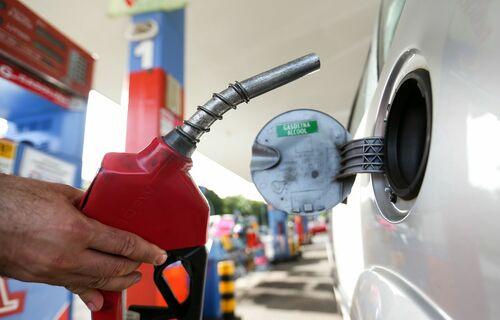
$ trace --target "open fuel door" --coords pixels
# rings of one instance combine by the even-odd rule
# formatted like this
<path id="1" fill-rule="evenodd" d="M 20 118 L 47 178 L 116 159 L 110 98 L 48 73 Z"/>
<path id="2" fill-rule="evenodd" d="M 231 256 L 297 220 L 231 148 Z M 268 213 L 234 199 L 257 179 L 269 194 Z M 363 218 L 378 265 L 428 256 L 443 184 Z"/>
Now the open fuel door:
<path id="1" fill-rule="evenodd" d="M 347 198 L 354 180 L 355 173 L 383 173 L 383 139 L 375 137 L 358 140 L 351 140 L 351 136 L 339 122 L 325 113 L 309 109 L 299 109 L 286 112 L 269 121 L 259 133 L 254 142 L 252 149 L 251 174 L 256 187 L 269 204 L 276 208 L 290 213 L 305 214 L 324 211 L 332 208 Z"/>

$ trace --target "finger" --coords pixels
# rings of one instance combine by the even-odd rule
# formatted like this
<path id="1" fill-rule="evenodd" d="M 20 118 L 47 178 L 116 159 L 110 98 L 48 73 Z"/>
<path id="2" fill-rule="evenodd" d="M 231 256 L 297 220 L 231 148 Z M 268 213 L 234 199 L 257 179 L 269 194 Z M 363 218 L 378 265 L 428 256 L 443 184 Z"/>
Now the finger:
<path id="1" fill-rule="evenodd" d="M 140 263 L 129 259 L 103 253 L 89 249 L 78 255 L 78 266 L 75 272 L 82 275 L 107 278 L 112 277 L 128 275 L 139 267 Z"/>
<path id="2" fill-rule="evenodd" d="M 148 242 L 135 234 L 107 226 L 102 224 L 97 221 L 93 220 L 93 234 L 89 243 L 90 248 L 103 252 L 129 258 L 130 260 L 158 265 L 163 264 L 167 258 L 166 252 L 155 245 Z"/>
<path id="3" fill-rule="evenodd" d="M 142 276 L 140 272 L 135 271 L 128 275 L 118 277 L 106 278 L 92 278 L 88 279 L 87 284 L 88 287 L 91 288 L 108 291 L 120 291 L 124 290 L 137 283 L 141 280 Z"/>
<path id="4" fill-rule="evenodd" d="M 82 288 L 95 289 L 107 291 L 120 291 L 124 290 L 140 281 L 142 277 L 142 273 L 136 271 L 124 276 L 104 278 L 106 277 L 94 277 L 84 276 L 76 274 L 70 274 L 65 276 L 64 283 L 60 283 L 60 281 L 56 281 L 48 282 L 46 283 L 57 285 L 63 285 L 69 288 Z"/>
<path id="5" fill-rule="evenodd" d="M 60 286 L 64 286 L 71 289 L 80 288 L 97 289 L 107 291 L 122 291 L 139 282 L 142 278 L 142 273 L 135 271 L 127 275 L 116 277 L 108 277 L 110 278 L 100 277 L 86 276 L 78 274 L 67 274 L 63 277 L 44 279 L 43 283 Z"/>
<path id="6" fill-rule="evenodd" d="M 73 288 L 71 287 L 67 287 L 67 289 L 74 293 L 78 295 L 90 310 L 90 311 L 95 312 L 93 311 L 98 311 L 102 308 L 104 301 L 104 299 L 102 293 L 95 289 L 84 288 L 80 287 Z"/>

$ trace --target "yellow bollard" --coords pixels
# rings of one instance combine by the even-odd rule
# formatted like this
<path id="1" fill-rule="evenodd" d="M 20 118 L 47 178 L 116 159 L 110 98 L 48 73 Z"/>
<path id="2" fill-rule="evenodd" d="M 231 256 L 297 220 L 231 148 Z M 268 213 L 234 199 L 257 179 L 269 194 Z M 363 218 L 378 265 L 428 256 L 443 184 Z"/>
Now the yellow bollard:
<path id="1" fill-rule="evenodd" d="M 235 316 L 235 310 L 236 304 L 234 291 L 235 291 L 234 279 L 235 267 L 233 261 L 228 260 L 226 261 L 220 261 L 218 264 L 218 273 L 220 281 L 219 284 L 219 291 L 221 298 L 220 306 L 223 320 L 233 320 Z"/>
<path id="2" fill-rule="evenodd" d="M 294 257 L 296 253 L 294 240 L 293 237 L 289 237 L 288 246 L 289 244 L 290 257 L 292 258 Z"/>
<path id="3" fill-rule="evenodd" d="M 233 249 L 233 245 L 232 240 L 229 236 L 225 235 L 221 237 L 220 240 L 225 251 L 228 252 L 232 250 Z"/>

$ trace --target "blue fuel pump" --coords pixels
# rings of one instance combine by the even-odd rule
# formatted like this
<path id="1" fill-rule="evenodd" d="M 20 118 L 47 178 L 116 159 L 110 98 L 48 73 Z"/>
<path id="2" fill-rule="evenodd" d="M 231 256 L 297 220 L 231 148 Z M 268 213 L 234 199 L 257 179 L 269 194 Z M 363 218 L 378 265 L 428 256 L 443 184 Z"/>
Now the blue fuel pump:
<path id="1" fill-rule="evenodd" d="M 272 261 L 279 261 L 288 259 L 291 255 L 288 240 L 288 229 L 287 225 L 288 221 L 288 216 L 287 212 L 279 210 L 273 209 L 269 209 L 268 212 L 269 230 L 271 237 L 273 254 L 272 252 Z"/>

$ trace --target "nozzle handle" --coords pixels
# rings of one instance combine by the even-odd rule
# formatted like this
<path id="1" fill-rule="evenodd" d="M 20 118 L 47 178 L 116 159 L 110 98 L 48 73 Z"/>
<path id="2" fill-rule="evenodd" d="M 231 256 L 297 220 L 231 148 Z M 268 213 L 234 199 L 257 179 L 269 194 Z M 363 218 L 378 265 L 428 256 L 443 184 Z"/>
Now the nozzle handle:
<path id="1" fill-rule="evenodd" d="M 181 125 L 169 133 L 164 138 L 165 142 L 183 155 L 190 156 L 196 147 L 197 142 L 204 133 L 210 131 L 210 127 L 216 120 L 221 120 L 223 115 L 230 109 L 235 109 L 240 103 L 244 102 L 248 103 L 250 99 L 261 95 L 298 79 L 320 68 L 320 58 L 315 54 L 309 54 L 249 78 L 240 82 L 229 84 L 228 88 L 218 93 L 214 93 L 211 99 L 204 104 L 198 107 L 198 111 Z"/>

